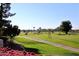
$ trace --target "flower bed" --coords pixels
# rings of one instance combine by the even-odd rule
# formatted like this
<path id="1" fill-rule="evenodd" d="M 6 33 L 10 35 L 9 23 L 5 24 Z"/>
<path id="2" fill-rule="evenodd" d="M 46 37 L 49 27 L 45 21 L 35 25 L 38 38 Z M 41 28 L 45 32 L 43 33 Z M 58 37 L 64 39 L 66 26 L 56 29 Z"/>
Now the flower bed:
<path id="1" fill-rule="evenodd" d="M 0 47 L 0 56 L 36 56 L 39 55 L 33 52 L 22 51 L 16 50 L 11 49 L 6 47 L 2 47 L 1 49 Z"/>

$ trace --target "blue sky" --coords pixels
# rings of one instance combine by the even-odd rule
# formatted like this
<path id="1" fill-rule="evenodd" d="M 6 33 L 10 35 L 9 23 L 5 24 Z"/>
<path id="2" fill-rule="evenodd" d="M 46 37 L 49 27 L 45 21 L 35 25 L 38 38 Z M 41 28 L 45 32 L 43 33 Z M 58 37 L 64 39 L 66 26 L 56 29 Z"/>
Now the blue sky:
<path id="1" fill-rule="evenodd" d="M 36 4 L 32 3 L 14 3 L 16 4 L 11 4 L 11 12 L 16 13 L 16 15 L 12 17 L 8 18 L 13 21 L 11 23 L 14 25 L 18 25 L 20 29 L 33 29 L 34 26 L 36 29 L 40 27 L 45 28 L 53 28 L 53 29 L 57 27 L 61 24 L 62 21 L 66 20 L 70 20 L 72 24 L 74 30 L 75 29 L 79 29 L 79 4 L 75 3 L 76 4 L 69 4 L 66 3 L 64 4 L 65 3 L 61 4 L 56 3 L 58 4 L 52 3 L 34 3 Z"/>

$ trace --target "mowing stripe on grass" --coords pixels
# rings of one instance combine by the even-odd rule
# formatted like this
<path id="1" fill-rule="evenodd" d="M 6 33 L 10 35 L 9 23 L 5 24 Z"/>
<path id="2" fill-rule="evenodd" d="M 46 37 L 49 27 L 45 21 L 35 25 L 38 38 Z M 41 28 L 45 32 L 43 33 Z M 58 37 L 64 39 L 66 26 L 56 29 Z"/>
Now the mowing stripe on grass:
<path id="1" fill-rule="evenodd" d="M 78 52 L 79 52 L 79 49 L 70 47 L 65 45 L 56 43 L 50 42 L 46 40 L 44 40 L 37 38 L 32 38 L 23 36 L 19 36 L 17 37 L 22 37 L 28 39 L 36 41 L 41 42 L 52 45 L 53 46 L 60 47 L 71 51 Z"/>

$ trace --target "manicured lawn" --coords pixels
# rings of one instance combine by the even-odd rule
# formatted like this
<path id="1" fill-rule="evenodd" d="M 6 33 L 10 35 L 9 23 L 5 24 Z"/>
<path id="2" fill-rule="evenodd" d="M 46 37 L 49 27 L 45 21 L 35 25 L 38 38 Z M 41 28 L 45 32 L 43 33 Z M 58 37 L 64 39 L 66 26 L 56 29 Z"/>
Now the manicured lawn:
<path id="1" fill-rule="evenodd" d="M 79 48 L 79 34 L 71 35 L 63 35 L 65 34 L 59 35 L 59 33 L 55 33 L 51 34 L 51 37 L 48 36 L 48 33 L 44 33 L 37 35 L 39 34 L 28 33 L 30 34 L 25 36 L 29 36 L 35 38 L 39 38 L 45 40 L 47 40 L 51 42 L 54 42 L 62 44 L 76 48 Z"/>
<path id="2" fill-rule="evenodd" d="M 39 50 L 39 54 L 40 53 L 43 55 L 55 55 L 59 56 L 59 55 L 63 56 L 67 56 L 70 55 L 68 56 L 75 55 L 79 55 L 79 53 L 70 51 L 69 50 L 65 50 L 65 49 L 53 46 L 43 43 L 34 41 L 27 39 L 19 37 L 17 37 L 16 36 L 15 41 L 22 43 L 20 44 L 22 45 L 29 48 L 34 48 Z"/>
<path id="3" fill-rule="evenodd" d="M 25 33 L 22 32 L 18 35 L 21 36 L 26 36 Z"/>

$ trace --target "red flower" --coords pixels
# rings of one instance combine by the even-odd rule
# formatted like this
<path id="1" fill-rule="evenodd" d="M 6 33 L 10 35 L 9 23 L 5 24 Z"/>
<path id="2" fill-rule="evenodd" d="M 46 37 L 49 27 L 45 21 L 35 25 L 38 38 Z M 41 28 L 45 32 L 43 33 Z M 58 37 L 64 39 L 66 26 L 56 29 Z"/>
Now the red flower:
<path id="1" fill-rule="evenodd" d="M 0 56 L 36 56 L 39 55 L 33 52 L 22 51 L 10 49 L 10 48 L 9 48 L 4 47 L 0 48 Z"/>

